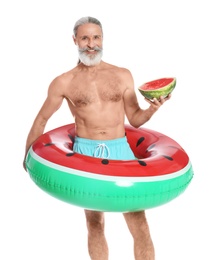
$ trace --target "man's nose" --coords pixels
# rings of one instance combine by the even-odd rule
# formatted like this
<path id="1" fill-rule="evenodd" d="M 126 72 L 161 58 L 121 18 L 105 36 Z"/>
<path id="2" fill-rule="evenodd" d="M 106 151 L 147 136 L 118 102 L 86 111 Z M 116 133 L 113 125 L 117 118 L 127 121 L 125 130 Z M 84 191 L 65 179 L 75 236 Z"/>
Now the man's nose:
<path id="1" fill-rule="evenodd" d="M 95 45 L 95 41 L 92 39 L 91 38 L 88 42 L 88 47 L 93 48 Z"/>

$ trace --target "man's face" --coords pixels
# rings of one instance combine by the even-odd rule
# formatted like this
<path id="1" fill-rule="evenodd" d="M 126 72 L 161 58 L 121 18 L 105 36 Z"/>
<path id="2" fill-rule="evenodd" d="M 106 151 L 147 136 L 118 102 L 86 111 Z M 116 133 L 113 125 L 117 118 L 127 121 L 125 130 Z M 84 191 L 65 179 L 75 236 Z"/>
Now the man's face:
<path id="1" fill-rule="evenodd" d="M 79 55 L 81 62 L 88 66 L 93 66 L 99 64 L 101 60 L 102 56 L 102 41 L 103 43 L 102 31 L 101 29 L 98 25 L 90 23 L 89 24 L 85 24 L 80 26 L 77 31 L 77 36 L 73 38 L 75 43 L 78 47 Z"/>

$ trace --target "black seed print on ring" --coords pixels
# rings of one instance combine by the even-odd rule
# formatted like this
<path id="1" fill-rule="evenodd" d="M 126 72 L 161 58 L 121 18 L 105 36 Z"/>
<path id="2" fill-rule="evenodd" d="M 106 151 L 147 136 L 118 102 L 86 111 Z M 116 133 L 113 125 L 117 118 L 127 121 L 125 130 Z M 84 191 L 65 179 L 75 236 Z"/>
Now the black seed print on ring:
<path id="1" fill-rule="evenodd" d="M 145 139 L 146 138 L 142 137 L 138 139 L 136 146 L 137 148 Z"/>
<path id="2" fill-rule="evenodd" d="M 138 163 L 142 166 L 147 166 L 146 162 L 142 161 L 143 160 L 138 160 Z"/>
<path id="3" fill-rule="evenodd" d="M 100 162 L 105 165 L 109 164 L 109 160 L 105 159 L 104 159 Z"/>
<path id="4" fill-rule="evenodd" d="M 69 157 L 74 155 L 76 153 L 72 152 L 71 153 L 67 153 L 66 156 Z"/>
<path id="5" fill-rule="evenodd" d="M 48 143 L 43 146 L 47 146 L 56 145 L 54 143 Z"/>
<path id="6" fill-rule="evenodd" d="M 155 144 L 153 144 L 149 146 L 146 151 L 147 152 L 155 147 Z"/>
<path id="7" fill-rule="evenodd" d="M 171 161 L 173 160 L 173 158 L 169 156 L 165 155 L 162 155 L 163 157 Z"/>

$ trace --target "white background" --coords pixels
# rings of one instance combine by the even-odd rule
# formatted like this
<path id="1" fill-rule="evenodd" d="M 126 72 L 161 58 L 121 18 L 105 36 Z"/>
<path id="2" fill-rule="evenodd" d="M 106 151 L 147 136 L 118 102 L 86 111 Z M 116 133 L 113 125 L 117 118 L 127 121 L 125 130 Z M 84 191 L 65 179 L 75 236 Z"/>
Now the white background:
<path id="1" fill-rule="evenodd" d="M 146 211 L 156 251 L 156 260 L 197 260 L 212 259 L 211 242 L 211 174 L 211 97 L 211 65 L 212 55 L 211 26 L 212 22 L 210 1 L 185 0 L 111 1 L 71 1 L 65 0 L 55 1 L 9 0 L 0 2 L 0 66 L 1 100 L 0 104 L 1 122 L 1 155 L 1 180 L 0 197 L 1 201 L 0 226 L 0 236 L 1 242 L 0 259 L 5 260 L 63 259 L 84 260 L 88 259 L 86 229 L 83 210 L 55 199 L 41 191 L 31 180 L 22 167 L 26 137 L 34 119 L 46 96 L 48 86 L 54 77 L 75 66 L 78 58 L 76 47 L 72 40 L 72 29 L 76 20 L 83 16 L 94 16 L 102 22 L 104 33 L 104 61 L 130 69 L 134 77 L 136 88 L 144 82 L 162 77 L 177 77 L 177 85 L 170 100 L 161 108 L 145 126 L 166 134 L 181 144 L 191 159 L 195 175 L 193 180 L 185 192 L 175 200 L 163 206 Z M 121 213 L 106 213 L 106 233 L 110 250 L 110 260 L 133 260 L 132 241 Z M 65 102 L 60 109 L 50 120 L 45 131 L 73 122 Z M 148 105 L 136 89 L 140 106 L 144 108 Z"/>

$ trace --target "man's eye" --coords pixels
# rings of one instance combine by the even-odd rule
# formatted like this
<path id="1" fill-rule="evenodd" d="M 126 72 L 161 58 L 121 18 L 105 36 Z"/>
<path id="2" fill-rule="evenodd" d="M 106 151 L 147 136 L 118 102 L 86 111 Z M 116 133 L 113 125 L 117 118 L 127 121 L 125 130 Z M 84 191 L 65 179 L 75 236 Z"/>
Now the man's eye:
<path id="1" fill-rule="evenodd" d="M 88 38 L 86 37 L 82 37 L 82 40 L 86 40 Z"/>

